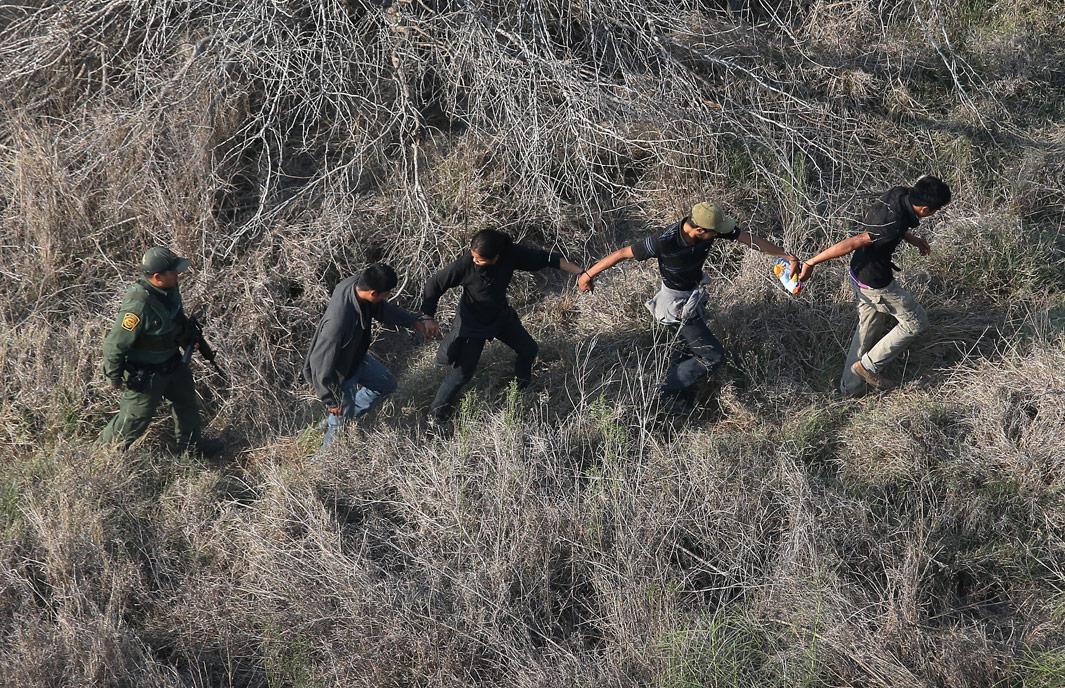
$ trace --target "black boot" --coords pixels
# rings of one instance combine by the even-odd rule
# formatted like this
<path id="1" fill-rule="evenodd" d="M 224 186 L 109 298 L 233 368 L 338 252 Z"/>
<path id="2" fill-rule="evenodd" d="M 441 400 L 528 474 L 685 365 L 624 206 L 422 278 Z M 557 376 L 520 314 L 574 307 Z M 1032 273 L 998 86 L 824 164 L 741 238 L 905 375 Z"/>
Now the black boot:
<path id="1" fill-rule="evenodd" d="M 187 451 L 197 457 L 203 459 L 210 459 L 215 458 L 223 452 L 226 447 L 226 442 L 221 438 L 202 438 L 188 446 Z"/>
<path id="2" fill-rule="evenodd" d="M 693 393 L 689 388 L 679 392 L 674 392 L 662 393 L 660 398 L 659 411 L 663 416 L 684 417 L 691 415 L 694 410 Z"/>

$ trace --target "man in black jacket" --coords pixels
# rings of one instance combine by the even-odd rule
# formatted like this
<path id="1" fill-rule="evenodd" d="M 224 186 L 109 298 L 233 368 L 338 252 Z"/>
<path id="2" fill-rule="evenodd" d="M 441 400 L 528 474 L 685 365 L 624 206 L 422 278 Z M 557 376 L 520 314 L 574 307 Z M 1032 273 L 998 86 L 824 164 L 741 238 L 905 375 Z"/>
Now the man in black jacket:
<path id="1" fill-rule="evenodd" d="M 523 388 L 530 383 L 532 366 L 539 347 L 523 326 L 517 314 L 507 301 L 506 293 L 515 270 L 536 271 L 549 267 L 561 269 L 575 275 L 582 273 L 581 268 L 560 255 L 521 244 L 514 244 L 510 236 L 495 230 L 483 230 L 473 237 L 469 251 L 431 277 L 424 286 L 422 312 L 431 318 L 436 314 L 438 301 L 447 290 L 462 285 L 463 291 L 453 328 L 440 346 L 437 358 L 439 364 L 451 366 L 451 370 L 440 386 L 431 407 L 431 417 L 437 421 L 444 421 L 449 416 L 462 389 L 472 378 L 485 345 L 490 339 L 498 339 L 517 353 L 514 371 L 519 387 Z"/>
<path id="2" fill-rule="evenodd" d="M 439 336 L 439 330 L 431 319 L 408 311 L 386 301 L 399 281 L 395 271 L 387 264 L 375 264 L 366 268 L 361 275 L 345 279 L 336 286 L 312 341 L 305 361 L 304 376 L 313 387 L 329 411 L 323 448 L 331 445 L 338 429 L 348 420 L 365 415 L 387 395 L 396 390 L 396 380 L 389 370 L 368 352 L 372 337 L 372 321 L 377 320 L 383 324 L 413 327 L 427 339 Z"/>
<path id="3" fill-rule="evenodd" d="M 826 249 L 804 263 L 798 279 L 810 278 L 814 265 L 853 253 L 849 271 L 850 282 L 858 304 L 859 318 L 840 382 L 840 390 L 846 397 L 864 393 L 869 386 L 879 389 L 889 389 L 894 383 L 882 375 L 883 369 L 905 350 L 928 325 L 927 315 L 911 294 L 894 280 L 892 254 L 902 240 L 917 247 L 922 255 L 928 255 L 931 249 L 927 241 L 913 232 L 922 218 L 929 217 L 952 200 L 950 187 L 937 177 L 924 176 L 912 187 L 893 187 L 872 205 L 859 225 L 859 233 Z M 892 320 L 897 322 L 889 328 Z"/>

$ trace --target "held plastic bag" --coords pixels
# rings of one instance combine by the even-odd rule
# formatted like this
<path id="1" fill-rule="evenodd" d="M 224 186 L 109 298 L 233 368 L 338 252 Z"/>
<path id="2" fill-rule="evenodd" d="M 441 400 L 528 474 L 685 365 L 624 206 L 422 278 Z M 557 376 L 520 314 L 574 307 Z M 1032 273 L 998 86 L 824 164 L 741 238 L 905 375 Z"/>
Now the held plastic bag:
<path id="1" fill-rule="evenodd" d="M 789 261 L 783 258 L 778 258 L 772 265 L 772 272 L 786 291 L 793 296 L 797 296 L 802 291 L 802 284 L 796 277 L 792 277 L 790 265 Z"/>

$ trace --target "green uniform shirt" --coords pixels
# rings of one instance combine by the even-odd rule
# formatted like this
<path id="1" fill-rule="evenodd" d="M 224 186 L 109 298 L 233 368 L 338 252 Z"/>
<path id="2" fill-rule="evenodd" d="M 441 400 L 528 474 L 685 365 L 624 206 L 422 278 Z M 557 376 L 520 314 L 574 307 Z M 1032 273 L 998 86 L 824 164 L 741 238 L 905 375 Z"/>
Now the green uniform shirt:
<path id="1" fill-rule="evenodd" d="M 130 286 L 125 295 L 117 317 L 104 343 L 103 356 L 103 370 L 105 377 L 114 382 L 122 382 L 125 366 L 150 366 L 164 363 L 179 353 L 179 345 L 186 344 L 187 332 L 187 319 L 182 307 L 182 301 L 178 288 L 164 290 L 156 287 L 142 277 Z"/>

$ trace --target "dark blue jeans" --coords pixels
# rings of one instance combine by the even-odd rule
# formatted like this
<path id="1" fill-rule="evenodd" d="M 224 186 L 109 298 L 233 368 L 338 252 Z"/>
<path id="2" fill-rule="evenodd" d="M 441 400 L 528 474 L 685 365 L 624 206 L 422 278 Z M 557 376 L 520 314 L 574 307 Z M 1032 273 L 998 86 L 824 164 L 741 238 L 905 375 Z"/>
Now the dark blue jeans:
<path id="1" fill-rule="evenodd" d="M 676 353 L 660 387 L 660 391 L 663 396 L 683 393 L 721 366 L 725 357 L 725 351 L 723 346 L 711 331 L 702 317 L 696 317 L 680 325 L 678 335 L 683 345 L 681 350 Z"/>
<path id="2" fill-rule="evenodd" d="M 397 382 L 389 370 L 379 361 L 367 353 L 357 370 L 342 384 L 343 397 L 341 401 L 342 413 L 341 417 L 329 413 L 326 423 L 326 430 L 323 440 L 323 449 L 332 444 L 339 429 L 347 422 L 366 414 L 397 388 Z"/>

